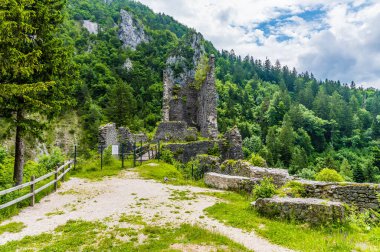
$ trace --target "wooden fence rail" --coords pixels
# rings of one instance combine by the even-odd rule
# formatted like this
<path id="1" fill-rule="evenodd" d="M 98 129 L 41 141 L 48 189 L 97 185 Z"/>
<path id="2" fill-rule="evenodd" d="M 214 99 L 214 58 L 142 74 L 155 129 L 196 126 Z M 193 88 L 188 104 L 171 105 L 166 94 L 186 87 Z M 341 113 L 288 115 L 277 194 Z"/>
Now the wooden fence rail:
<path id="1" fill-rule="evenodd" d="M 62 179 L 64 182 L 65 174 L 70 171 L 74 162 L 72 159 L 61 166 L 56 168 L 55 170 L 36 179 L 33 175 L 31 178 L 31 181 L 11 188 L 1 191 L 0 192 L 0 196 L 2 196 L 27 187 L 30 187 L 30 193 L 27 194 L 0 205 L 0 210 L 8 207 L 13 205 L 26 199 L 31 198 L 30 206 L 33 206 L 35 202 L 35 196 L 42 191 L 54 184 L 54 190 L 56 190 L 58 186 L 58 181 Z M 46 184 L 36 189 L 36 184 L 52 176 L 54 175 L 54 179 Z M 60 175 L 59 173 L 62 171 Z M 64 168 L 69 167 L 66 169 Z"/>

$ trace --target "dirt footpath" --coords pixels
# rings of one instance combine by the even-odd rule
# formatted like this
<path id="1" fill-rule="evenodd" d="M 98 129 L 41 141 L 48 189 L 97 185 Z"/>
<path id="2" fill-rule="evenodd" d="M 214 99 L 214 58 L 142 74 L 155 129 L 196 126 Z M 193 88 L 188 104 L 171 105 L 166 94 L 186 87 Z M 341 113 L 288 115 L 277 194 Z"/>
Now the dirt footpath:
<path id="1" fill-rule="evenodd" d="M 249 233 L 223 224 L 206 216 L 202 210 L 215 204 L 219 200 L 214 197 L 200 194 L 202 192 L 210 192 L 214 190 L 188 186 L 175 186 L 139 178 L 136 173 L 127 171 L 116 177 L 108 178 L 101 181 L 92 182 L 72 177 L 68 182 L 63 183 L 62 187 L 56 192 L 46 197 L 33 207 L 26 208 L 18 215 L 3 224 L 11 222 L 22 222 L 27 226 L 20 233 L 5 233 L 0 236 L 0 245 L 12 240 L 19 240 L 26 236 L 39 234 L 52 231 L 58 226 L 64 224 L 69 220 L 102 221 L 110 222 L 118 220 L 121 215 L 141 215 L 147 224 L 158 225 L 165 225 L 169 223 L 175 226 L 183 223 L 196 224 L 208 230 L 222 234 L 254 251 L 291 251 L 268 242 L 254 233 Z"/>

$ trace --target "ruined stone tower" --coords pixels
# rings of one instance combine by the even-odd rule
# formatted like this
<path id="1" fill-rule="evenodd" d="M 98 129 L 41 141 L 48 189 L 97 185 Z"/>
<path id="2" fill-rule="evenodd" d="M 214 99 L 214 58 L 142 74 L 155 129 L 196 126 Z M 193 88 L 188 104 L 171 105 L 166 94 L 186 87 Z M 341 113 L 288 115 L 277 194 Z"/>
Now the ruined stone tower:
<path id="1" fill-rule="evenodd" d="M 205 82 L 202 86 L 198 95 L 197 119 L 197 123 L 200 129 L 201 135 L 205 137 L 216 138 L 218 134 L 217 125 L 217 93 L 215 85 L 215 59 L 214 55 L 211 55 L 209 61 L 209 70 L 207 74 Z"/>
<path id="2" fill-rule="evenodd" d="M 214 139 L 218 136 L 217 125 L 217 94 L 215 84 L 215 58 L 212 54 L 209 58 L 206 66 L 204 66 L 206 71 L 204 80 L 200 83 L 195 84 L 195 78 L 196 70 L 205 56 L 202 34 L 194 33 L 188 36 L 188 40 L 182 48 L 191 47 L 193 52 L 192 58 L 185 58 L 180 48 L 176 54 L 169 57 L 167 61 L 167 67 L 164 71 L 163 76 L 164 87 L 163 98 L 163 121 L 157 130 L 156 138 L 161 139 L 174 138 L 178 140 L 182 140 L 189 136 L 189 132 L 182 128 L 189 126 L 193 137 L 194 127 L 204 137 Z M 181 122 L 181 124 L 174 126 L 174 122 Z M 176 133 L 168 128 L 175 128 Z M 184 133 L 179 135 L 179 131 Z"/>

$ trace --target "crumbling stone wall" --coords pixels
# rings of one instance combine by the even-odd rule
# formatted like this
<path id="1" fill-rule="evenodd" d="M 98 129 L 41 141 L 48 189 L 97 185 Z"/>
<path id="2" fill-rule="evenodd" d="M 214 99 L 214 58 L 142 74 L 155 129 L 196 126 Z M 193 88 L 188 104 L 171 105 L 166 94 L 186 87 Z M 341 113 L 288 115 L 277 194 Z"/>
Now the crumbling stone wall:
<path id="1" fill-rule="evenodd" d="M 216 139 L 218 134 L 217 127 L 217 94 L 215 84 L 215 57 L 211 55 L 209 61 L 208 71 L 204 83 L 199 87 L 195 87 L 195 70 L 199 63 L 205 52 L 203 45 L 203 39 L 202 35 L 198 33 L 194 33 L 191 37 L 186 46 L 191 46 L 194 52 L 192 59 L 192 68 L 188 64 L 189 60 L 180 55 L 173 55 L 169 57 L 166 63 L 167 66 L 163 73 L 164 90 L 163 95 L 163 123 L 174 121 L 182 121 L 186 122 L 188 126 L 197 128 L 200 132 L 202 136 L 207 138 Z M 177 72 L 179 68 L 181 72 Z"/>
<path id="2" fill-rule="evenodd" d="M 169 122 L 164 122 L 160 123 L 157 129 L 155 137 L 155 140 L 172 141 L 193 141 L 197 140 L 197 131 L 195 128 L 189 127 L 188 126 L 186 122 L 182 121 L 171 121 Z"/>
<path id="3" fill-rule="evenodd" d="M 224 136 L 225 140 L 222 147 L 221 146 L 222 152 L 222 156 L 223 160 L 232 159 L 234 160 L 243 159 L 242 141 L 242 137 L 237 127 L 235 127 L 228 131 L 226 132 Z"/>
<path id="4" fill-rule="evenodd" d="M 204 137 L 210 137 L 214 139 L 218 137 L 217 122 L 217 93 L 215 83 L 215 56 L 211 54 L 209 61 L 209 70 L 207 74 L 205 82 L 202 86 L 199 93 L 198 100 L 198 110 L 197 119 L 198 125 L 200 129 L 201 135 Z"/>
<path id="5" fill-rule="evenodd" d="M 373 209 L 375 210 L 380 209 L 379 194 L 380 196 L 380 184 L 372 184 L 368 183 L 364 184 L 356 183 L 337 183 L 319 182 L 313 181 L 304 180 L 299 181 L 304 185 L 307 197 L 321 198 L 333 200 L 355 205 L 360 209 Z"/>
<path id="6" fill-rule="evenodd" d="M 327 224 L 339 222 L 341 223 L 345 221 L 346 213 L 346 209 L 342 203 L 319 199 L 311 198 L 271 198 L 259 199 L 251 204 L 257 209 L 260 214 L 270 217 L 277 217 L 281 219 L 312 223 L 310 224 L 316 225 Z"/>
<path id="7" fill-rule="evenodd" d="M 110 123 L 106 125 L 99 128 L 99 134 L 98 139 L 99 145 L 101 145 L 105 148 L 106 148 L 111 145 L 118 145 L 122 143 L 127 145 L 126 146 L 127 150 L 133 149 L 132 148 L 132 143 L 137 142 L 137 143 L 141 141 L 142 140 L 143 142 L 147 142 L 148 138 L 145 134 L 134 134 L 130 132 L 128 128 L 122 127 L 117 128 L 115 123 Z"/>
<path id="8" fill-rule="evenodd" d="M 273 183 L 279 188 L 289 181 L 296 181 L 305 187 L 305 197 L 312 198 L 327 199 L 332 201 L 336 201 L 349 204 L 350 205 L 354 205 L 360 209 L 372 209 L 376 210 L 380 209 L 379 194 L 380 196 L 380 184 L 373 184 L 365 183 L 367 184 L 353 183 L 338 183 L 322 182 L 306 180 L 298 180 L 288 174 L 287 170 L 282 169 L 264 168 L 251 166 L 247 168 L 247 166 L 237 162 L 229 162 L 230 168 L 223 170 L 231 176 L 239 176 L 249 178 L 254 178 L 260 180 L 266 177 L 273 179 Z M 221 185 L 215 183 L 211 186 L 221 189 L 224 183 L 225 176 L 218 179 Z M 218 172 L 217 167 L 214 171 Z"/>
<path id="9" fill-rule="evenodd" d="M 260 181 L 256 179 L 239 176 L 230 176 L 222 174 L 216 173 L 206 173 L 204 178 L 206 185 L 210 186 L 211 187 L 220 189 L 224 190 L 241 191 L 246 191 L 251 192 L 254 186 L 255 185 Z"/>
<path id="10" fill-rule="evenodd" d="M 107 124 L 107 125 L 100 127 L 99 132 L 99 144 L 105 147 L 107 147 L 111 145 L 115 145 L 119 143 L 118 138 L 118 131 L 116 127 L 116 124 L 112 123 Z"/>
<path id="11" fill-rule="evenodd" d="M 191 161 L 191 159 L 201 154 L 208 154 L 210 150 L 212 150 L 215 146 L 216 144 L 217 146 L 221 143 L 219 141 L 215 141 L 212 140 L 208 141 L 199 141 L 187 143 L 178 143 L 168 144 L 164 146 L 163 145 L 163 149 L 166 149 L 171 151 L 176 159 L 184 163 Z"/>

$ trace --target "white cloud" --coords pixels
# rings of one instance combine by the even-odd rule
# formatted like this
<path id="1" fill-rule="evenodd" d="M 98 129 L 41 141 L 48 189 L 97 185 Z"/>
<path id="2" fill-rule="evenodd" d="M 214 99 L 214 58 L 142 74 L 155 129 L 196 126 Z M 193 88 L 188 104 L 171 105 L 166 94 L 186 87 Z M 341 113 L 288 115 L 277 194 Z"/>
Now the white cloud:
<path id="1" fill-rule="evenodd" d="M 347 82 L 354 80 L 358 85 L 380 87 L 380 30 L 378 26 L 380 22 L 380 2 L 373 0 L 341 0 L 337 1 L 321 0 L 238 0 L 234 1 L 226 0 L 139 0 L 157 12 L 162 12 L 172 16 L 180 22 L 199 31 L 219 49 L 233 50 L 243 56 L 248 54 L 259 59 L 269 58 L 273 62 L 277 59 L 291 67 L 295 66 L 299 71 L 306 71 L 313 72 L 317 78 L 323 79 L 327 78 Z M 313 16 L 314 20 L 301 15 L 317 9 L 323 10 L 321 16 Z M 279 35 L 291 37 L 289 40 L 277 40 Z M 259 26 L 266 23 L 266 30 Z"/>

